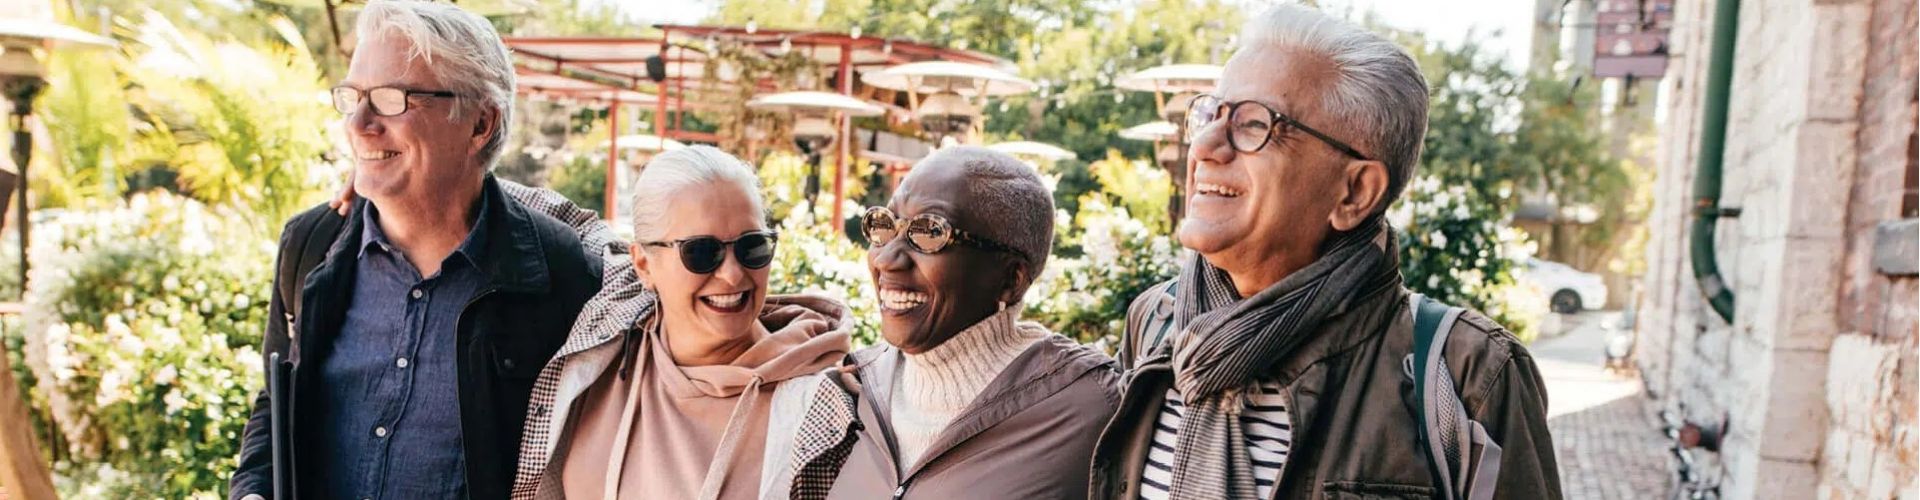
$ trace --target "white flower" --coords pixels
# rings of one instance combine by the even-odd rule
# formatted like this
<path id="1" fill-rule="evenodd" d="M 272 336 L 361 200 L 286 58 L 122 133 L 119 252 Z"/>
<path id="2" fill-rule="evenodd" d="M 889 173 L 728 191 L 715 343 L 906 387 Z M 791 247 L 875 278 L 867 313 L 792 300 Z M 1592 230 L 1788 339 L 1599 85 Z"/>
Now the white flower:
<path id="1" fill-rule="evenodd" d="M 46 329 L 44 343 L 47 354 L 47 363 L 49 368 L 53 373 L 56 382 L 67 382 L 76 375 L 74 356 L 68 346 L 68 339 L 71 333 L 71 327 L 65 323 L 55 323 Z"/>
<path id="2" fill-rule="evenodd" d="M 182 394 L 181 390 L 170 390 L 163 398 L 167 414 L 171 415 L 179 412 L 187 407 L 190 402 Z"/>
<path id="3" fill-rule="evenodd" d="M 105 407 L 126 398 L 125 389 L 131 378 L 125 369 L 114 367 L 109 367 L 102 374 L 96 389 L 95 402 L 98 407 Z"/>
<path id="4" fill-rule="evenodd" d="M 161 385 L 171 385 L 178 380 L 178 369 L 173 365 L 170 364 L 161 368 L 153 377 L 153 383 Z"/>
<path id="5" fill-rule="evenodd" d="M 1432 246 L 1436 248 L 1444 248 L 1448 241 L 1447 237 L 1442 231 L 1435 230 L 1428 234 L 1427 239 Z"/>

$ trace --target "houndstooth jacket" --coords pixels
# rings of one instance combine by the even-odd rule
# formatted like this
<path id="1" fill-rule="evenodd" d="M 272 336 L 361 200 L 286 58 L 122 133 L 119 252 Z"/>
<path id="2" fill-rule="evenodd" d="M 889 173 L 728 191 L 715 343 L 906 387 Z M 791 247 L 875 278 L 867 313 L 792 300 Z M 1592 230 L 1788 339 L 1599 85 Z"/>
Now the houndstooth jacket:
<path id="1" fill-rule="evenodd" d="M 645 290 L 633 268 L 625 242 L 619 240 L 595 212 L 578 207 L 556 192 L 501 180 L 502 191 L 531 210 L 545 213 L 579 229 L 585 248 L 601 251 L 605 267 L 601 291 L 585 304 L 566 340 L 536 379 L 529 405 L 512 493 L 514 500 L 562 499 L 556 457 L 562 456 L 571 436 L 564 431 L 580 395 L 619 357 L 622 337 L 655 310 L 658 298 Z M 854 396 L 857 386 L 841 368 L 829 368 L 820 374 L 789 380 L 776 387 L 770 412 L 761 487 L 761 498 L 824 499 L 857 437 Z"/>

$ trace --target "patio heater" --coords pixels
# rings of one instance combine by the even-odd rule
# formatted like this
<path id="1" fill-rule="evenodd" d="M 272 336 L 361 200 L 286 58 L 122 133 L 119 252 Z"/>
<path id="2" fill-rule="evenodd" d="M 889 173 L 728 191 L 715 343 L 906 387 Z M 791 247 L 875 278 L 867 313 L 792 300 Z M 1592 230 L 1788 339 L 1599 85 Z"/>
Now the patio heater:
<path id="1" fill-rule="evenodd" d="M 8 124 L 13 128 L 11 159 L 16 173 L 0 169 L 0 200 L 14 196 L 12 207 L 21 247 L 20 267 L 22 290 L 27 284 L 29 231 L 26 188 L 32 148 L 31 119 L 33 98 L 46 87 L 44 59 L 48 51 L 60 48 L 105 48 L 117 45 L 112 39 L 55 22 L 50 2 L 40 1 L 0 2 L 0 97 L 11 103 Z M 46 465 L 42 463 L 30 429 L 23 426 L 0 427 L 0 485 L 5 485 L 10 495 L 20 498 L 54 498 L 55 494 Z M 5 356 L 0 356 L 0 419 L 9 422 L 26 422 L 28 414 Z M 0 209 L 0 219 L 4 219 L 5 211 Z"/>
<path id="2" fill-rule="evenodd" d="M 834 126 L 836 113 L 846 117 L 875 116 L 884 113 L 884 109 L 877 105 L 842 94 L 816 91 L 795 91 L 758 96 L 747 103 L 748 109 L 790 112 L 795 118 L 792 135 L 795 145 L 807 158 L 808 173 L 805 190 L 810 206 L 815 206 L 820 188 L 819 170 L 823 155 L 834 141 L 841 138 L 839 127 Z M 836 189 L 834 201 L 836 207 L 843 202 L 843 194 Z M 840 221 L 835 221 L 835 227 L 839 227 Z"/>
<path id="3" fill-rule="evenodd" d="M 1036 85 L 1002 70 L 982 65 L 942 61 L 928 61 L 903 64 L 863 75 L 861 81 L 872 87 L 908 92 L 913 113 L 922 130 L 934 138 L 937 144 L 943 146 L 953 143 L 967 143 L 974 130 L 981 125 L 981 108 L 979 104 L 989 97 L 1023 94 L 1034 90 Z"/>
<path id="4" fill-rule="evenodd" d="M 1186 168 L 1187 142 L 1186 117 L 1192 102 L 1201 93 L 1212 91 L 1221 77 L 1224 67 L 1208 64 L 1176 64 L 1154 67 L 1139 71 L 1115 81 L 1115 86 L 1121 89 L 1154 93 L 1158 114 L 1168 123 L 1175 127 L 1169 145 L 1156 147 L 1156 162 L 1169 173 L 1175 188 L 1168 207 L 1170 223 L 1176 226 L 1183 216 L 1184 196 L 1186 189 Z"/>

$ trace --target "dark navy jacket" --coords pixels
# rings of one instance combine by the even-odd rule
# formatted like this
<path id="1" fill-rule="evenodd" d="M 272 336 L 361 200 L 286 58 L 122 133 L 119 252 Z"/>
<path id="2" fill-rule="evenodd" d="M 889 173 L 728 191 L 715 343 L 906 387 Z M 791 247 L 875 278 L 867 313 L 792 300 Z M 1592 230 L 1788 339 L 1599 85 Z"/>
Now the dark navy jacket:
<path id="1" fill-rule="evenodd" d="M 572 228 L 544 214 L 532 212 L 503 194 L 496 181 L 489 175 L 482 193 L 486 198 L 486 284 L 460 314 L 456 323 L 456 370 L 468 499 L 507 499 L 517 463 L 522 426 L 535 378 L 564 341 L 581 307 L 600 288 L 602 264 L 597 253 L 587 251 Z M 318 393 L 319 367 L 323 366 L 345 319 L 352 295 L 367 201 L 360 200 L 344 220 L 324 204 L 292 218 L 281 238 L 280 260 L 297 259 L 307 231 L 326 217 L 341 228 L 333 238 L 324 260 L 308 274 L 302 285 L 300 314 L 295 318 L 278 282 L 273 292 L 262 358 L 278 351 L 292 361 L 290 405 L 294 491 L 302 491 L 301 481 L 319 480 L 302 476 L 302 464 L 318 460 L 318 454 L 333 452 L 326 443 L 315 442 L 318 424 L 301 420 L 314 417 L 312 402 L 301 401 Z M 262 390 L 243 434 L 239 466 L 231 481 L 230 498 L 239 499 L 251 493 L 272 498 L 272 459 L 268 396 Z"/>

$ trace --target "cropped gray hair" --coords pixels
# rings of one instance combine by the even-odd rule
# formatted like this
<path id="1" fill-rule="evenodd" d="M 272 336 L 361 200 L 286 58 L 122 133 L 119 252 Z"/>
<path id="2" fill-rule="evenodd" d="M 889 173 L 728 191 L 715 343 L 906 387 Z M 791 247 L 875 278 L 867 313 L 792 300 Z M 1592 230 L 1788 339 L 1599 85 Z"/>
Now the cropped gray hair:
<path id="1" fill-rule="evenodd" d="M 657 241 L 665 236 L 668 212 L 673 198 L 676 193 L 714 183 L 736 186 L 746 193 L 763 228 L 765 227 L 765 204 L 761 193 L 759 180 L 752 167 L 732 155 L 710 146 L 696 145 L 660 154 L 647 163 L 634 182 L 637 189 L 632 198 L 630 213 L 633 221 L 635 242 Z"/>
<path id="2" fill-rule="evenodd" d="M 1034 168 L 1009 155 L 983 147 L 971 146 L 953 146 L 936 151 L 925 158 L 908 174 L 908 178 L 933 169 L 958 168 L 965 179 L 967 206 L 957 208 L 972 214 L 972 219 L 985 222 L 982 227 L 963 228 L 968 231 L 1005 244 L 1023 252 L 1031 259 L 1028 280 L 1037 279 L 1050 255 L 1054 229 L 1054 207 L 1051 193 Z"/>
<path id="3" fill-rule="evenodd" d="M 494 132 L 478 153 L 478 163 L 489 170 L 501 155 L 508 137 L 516 79 L 509 52 L 492 24 L 483 17 L 461 9 L 449 3 L 413 0 L 371 0 L 359 13 L 357 19 L 358 46 L 375 43 L 386 34 L 398 35 L 412 45 L 408 60 L 424 59 L 430 72 L 460 98 L 456 99 L 449 118 L 457 120 L 465 113 L 475 112 L 483 105 L 496 111 Z"/>
<path id="4" fill-rule="evenodd" d="M 1321 110 L 1356 134 L 1354 146 L 1386 165 L 1390 181 L 1381 211 L 1399 197 L 1418 164 L 1427 127 L 1429 91 L 1424 74 L 1410 55 L 1401 46 L 1364 28 L 1300 5 L 1277 5 L 1245 23 L 1235 56 L 1256 55 L 1265 50 L 1301 50 L 1332 62 L 1337 80 L 1320 104 Z"/>

